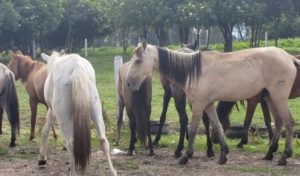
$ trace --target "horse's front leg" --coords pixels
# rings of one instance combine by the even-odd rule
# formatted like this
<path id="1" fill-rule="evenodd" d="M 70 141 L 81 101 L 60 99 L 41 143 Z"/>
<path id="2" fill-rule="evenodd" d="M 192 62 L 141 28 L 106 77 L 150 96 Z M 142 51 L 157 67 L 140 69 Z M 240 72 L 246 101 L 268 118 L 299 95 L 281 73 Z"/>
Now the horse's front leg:
<path id="1" fill-rule="evenodd" d="M 2 106 L 0 106 L 0 136 L 3 132 L 2 131 L 2 123 L 4 108 L 3 110 Z"/>
<path id="2" fill-rule="evenodd" d="M 30 135 L 29 140 L 33 140 L 35 136 L 35 129 L 36 121 L 37 107 L 38 101 L 36 99 L 32 98 L 30 98 L 30 102 L 31 116 L 31 131 Z"/>
<path id="3" fill-rule="evenodd" d="M 205 127 L 205 131 L 207 139 L 207 157 L 209 157 L 209 158 L 214 156 L 213 147 L 212 149 L 213 145 L 211 139 L 209 125 L 210 125 L 209 118 L 205 112 L 202 119 L 203 121 L 203 123 Z"/>
<path id="4" fill-rule="evenodd" d="M 186 112 L 186 101 L 185 94 L 181 95 L 179 94 L 175 94 L 174 96 L 175 104 L 178 114 L 179 112 L 180 124 L 180 136 L 178 145 L 176 150 L 174 154 L 174 157 L 177 158 L 181 156 L 181 151 L 183 150 L 184 144 L 184 140 L 186 132 L 188 122 L 188 118 Z"/>
<path id="5" fill-rule="evenodd" d="M 262 98 L 260 102 L 263 113 L 264 119 L 265 124 L 268 130 L 269 140 L 269 144 L 270 144 L 273 137 L 273 132 L 271 124 L 271 118 L 270 111 L 266 102 L 265 99 Z"/>
<path id="6" fill-rule="evenodd" d="M 45 165 L 46 163 L 47 157 L 46 157 L 48 142 L 48 137 L 50 129 L 54 122 L 54 115 L 51 109 L 48 109 L 47 115 L 46 122 L 43 128 L 42 133 L 42 143 L 40 149 L 40 154 L 39 158 L 38 165 Z"/>
<path id="7" fill-rule="evenodd" d="M 192 106 L 192 117 L 190 130 L 189 137 L 188 148 L 185 154 L 180 158 L 179 163 L 180 164 L 182 165 L 187 163 L 189 158 L 191 158 L 194 152 L 193 145 L 194 141 L 197 131 L 200 119 L 202 118 L 203 111 L 205 106 L 203 104 L 199 103 L 193 103 Z"/>
<path id="8" fill-rule="evenodd" d="M 115 141 L 115 145 L 119 145 L 120 137 L 121 129 L 123 125 L 123 114 L 125 105 L 124 104 L 123 100 L 120 98 L 118 102 L 118 108 L 119 110 L 118 115 L 117 128 L 117 132 Z"/>
<path id="9" fill-rule="evenodd" d="M 218 163 L 221 164 L 226 164 L 227 160 L 227 159 L 226 155 L 229 153 L 229 149 L 225 141 L 225 139 L 223 129 L 219 121 L 217 113 L 215 108 L 213 104 L 213 103 L 209 105 L 205 110 L 208 116 L 212 126 L 212 130 L 217 133 L 218 139 L 219 143 L 220 141 L 220 147 L 221 151 L 220 156 Z"/>
<path id="10" fill-rule="evenodd" d="M 243 145 L 248 143 L 248 134 L 249 128 L 251 124 L 256 107 L 259 102 L 260 98 L 260 96 L 257 96 L 250 99 L 248 99 L 247 104 L 246 116 L 244 122 L 243 132 L 242 136 L 243 135 L 241 140 L 237 146 L 237 148 L 243 148 Z"/>
<path id="11" fill-rule="evenodd" d="M 157 134 L 153 143 L 153 145 L 158 145 L 159 140 L 160 140 L 162 129 L 163 126 L 166 120 L 166 115 L 169 102 L 172 95 L 172 93 L 170 89 L 171 88 L 165 88 L 164 91 L 163 103 L 163 107 L 160 117 L 160 121 Z"/>

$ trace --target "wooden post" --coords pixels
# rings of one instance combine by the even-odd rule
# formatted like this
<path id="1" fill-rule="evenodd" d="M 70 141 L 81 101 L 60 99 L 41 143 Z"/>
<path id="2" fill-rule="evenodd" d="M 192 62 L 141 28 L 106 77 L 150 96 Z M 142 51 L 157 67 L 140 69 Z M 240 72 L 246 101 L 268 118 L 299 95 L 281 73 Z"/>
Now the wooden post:
<path id="1" fill-rule="evenodd" d="M 36 47 L 35 40 L 33 40 L 32 47 L 32 53 L 33 55 L 32 54 L 33 59 L 36 59 Z"/>
<path id="2" fill-rule="evenodd" d="M 84 49 L 85 57 L 89 56 L 88 55 L 87 46 L 87 38 L 85 38 L 84 41 Z"/>
<path id="3" fill-rule="evenodd" d="M 116 113 L 118 116 L 119 112 L 118 103 L 119 99 L 118 94 L 118 88 L 119 74 L 119 70 L 120 68 L 123 64 L 123 60 L 122 56 L 115 56 L 114 59 L 114 69 L 115 85 L 115 95 L 116 99 L 115 97 L 116 105 Z M 123 119 L 124 121 L 124 117 L 123 115 Z"/>

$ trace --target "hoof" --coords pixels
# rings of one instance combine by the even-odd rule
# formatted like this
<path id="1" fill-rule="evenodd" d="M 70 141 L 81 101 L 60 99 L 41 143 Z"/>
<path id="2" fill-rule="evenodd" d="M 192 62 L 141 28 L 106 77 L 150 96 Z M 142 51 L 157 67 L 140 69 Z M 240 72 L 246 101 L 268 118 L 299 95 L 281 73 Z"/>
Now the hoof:
<path id="1" fill-rule="evenodd" d="M 9 147 L 15 147 L 16 145 L 14 142 L 12 143 L 11 144 L 10 142 Z"/>
<path id="2" fill-rule="evenodd" d="M 1 136 L 3 134 L 1 130 L 0 133 Z"/>
<path id="3" fill-rule="evenodd" d="M 207 151 L 207 157 L 210 158 L 215 156 L 214 152 L 212 151 Z"/>
<path id="4" fill-rule="evenodd" d="M 150 156 L 155 156 L 155 153 L 153 152 L 151 152 L 147 155 Z"/>
<path id="5" fill-rule="evenodd" d="M 53 135 L 53 136 L 55 140 L 56 142 L 58 138 L 58 135 Z"/>
<path id="6" fill-rule="evenodd" d="M 155 139 L 153 143 L 154 146 L 157 146 L 158 144 L 158 140 Z"/>
<path id="7" fill-rule="evenodd" d="M 38 163 L 39 166 L 42 166 L 46 164 L 47 163 L 46 160 L 39 160 Z"/>
<path id="8" fill-rule="evenodd" d="M 178 158 L 182 156 L 182 152 L 181 151 L 177 151 L 177 149 L 174 154 L 174 158 Z"/>
<path id="9" fill-rule="evenodd" d="M 129 156 L 133 156 L 133 151 L 128 151 L 126 155 Z"/>
<path id="10" fill-rule="evenodd" d="M 32 141 L 34 138 L 34 136 L 30 136 L 29 139 L 29 141 Z"/>
<path id="11" fill-rule="evenodd" d="M 267 154 L 266 156 L 261 159 L 265 160 L 269 160 L 269 161 L 273 160 L 273 155 L 272 154 L 270 155 Z"/>
<path id="12" fill-rule="evenodd" d="M 237 148 L 243 148 L 243 145 L 245 144 L 239 143 L 237 146 Z"/>
<path id="13" fill-rule="evenodd" d="M 277 163 L 279 166 L 283 166 L 287 165 L 287 160 L 282 158 L 280 160 L 279 159 Z"/>
<path id="14" fill-rule="evenodd" d="M 179 161 L 179 165 L 186 165 L 188 161 L 188 157 L 186 156 L 185 156 L 181 157 L 181 159 Z"/>
<path id="15" fill-rule="evenodd" d="M 62 148 L 63 151 L 67 151 L 67 149 L 65 146 L 63 147 Z"/>
<path id="16" fill-rule="evenodd" d="M 226 164 L 227 160 L 227 157 L 225 156 L 220 156 L 219 161 L 218 159 L 218 164 Z"/>

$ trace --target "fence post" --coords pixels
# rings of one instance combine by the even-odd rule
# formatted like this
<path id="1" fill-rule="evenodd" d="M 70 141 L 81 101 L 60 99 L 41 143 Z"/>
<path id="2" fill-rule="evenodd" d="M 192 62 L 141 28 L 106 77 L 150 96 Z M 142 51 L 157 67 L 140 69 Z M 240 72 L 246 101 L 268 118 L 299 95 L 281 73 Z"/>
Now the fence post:
<path id="1" fill-rule="evenodd" d="M 84 49 L 85 57 L 89 56 L 88 55 L 87 46 L 87 38 L 85 38 L 84 41 Z"/>
<path id="2" fill-rule="evenodd" d="M 265 47 L 269 46 L 268 45 L 268 42 L 267 44 L 268 40 L 268 31 L 265 31 Z"/>
<path id="3" fill-rule="evenodd" d="M 116 105 L 116 113 L 118 116 L 119 112 L 118 103 L 119 99 L 118 94 L 118 88 L 119 74 L 119 70 L 123 63 L 123 59 L 122 56 L 115 56 L 114 59 L 114 69 L 115 85 L 115 95 L 116 99 L 115 97 Z M 124 121 L 124 117 L 123 115 L 123 119 Z"/>
<path id="4" fill-rule="evenodd" d="M 35 40 L 33 40 L 32 47 L 32 53 L 33 55 L 32 54 L 33 59 L 36 59 L 36 47 Z"/>

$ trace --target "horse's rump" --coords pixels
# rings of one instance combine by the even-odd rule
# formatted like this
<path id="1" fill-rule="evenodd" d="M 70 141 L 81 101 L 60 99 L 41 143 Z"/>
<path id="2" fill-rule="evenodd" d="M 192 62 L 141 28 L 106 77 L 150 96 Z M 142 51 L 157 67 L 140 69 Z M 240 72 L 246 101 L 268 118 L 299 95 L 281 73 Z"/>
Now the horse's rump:
<path id="1" fill-rule="evenodd" d="M 3 91 L 5 91 L 5 100 L 7 103 L 8 113 L 10 117 L 10 121 L 13 129 L 15 129 L 15 128 L 19 130 L 19 126 L 20 122 L 19 117 L 19 108 L 18 99 L 16 91 L 15 82 L 13 73 L 9 72 L 10 73 L 6 75 L 6 83 L 5 87 Z"/>

